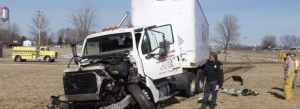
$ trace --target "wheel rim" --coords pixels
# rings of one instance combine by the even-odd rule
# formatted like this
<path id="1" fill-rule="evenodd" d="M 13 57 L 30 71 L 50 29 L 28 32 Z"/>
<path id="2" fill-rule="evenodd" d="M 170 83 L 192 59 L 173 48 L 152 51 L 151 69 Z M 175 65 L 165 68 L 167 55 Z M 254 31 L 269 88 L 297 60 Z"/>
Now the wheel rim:
<path id="1" fill-rule="evenodd" d="M 142 91 L 147 99 L 150 100 L 151 100 L 151 98 L 149 94 L 146 90 L 143 89 Z"/>
<path id="2" fill-rule="evenodd" d="M 196 83 L 195 78 L 193 78 L 191 83 L 190 86 L 191 84 L 190 89 L 192 95 L 193 95 L 195 91 Z"/>
<path id="3" fill-rule="evenodd" d="M 50 60 L 49 56 L 48 58 L 47 56 L 46 61 L 49 62 Z"/>
<path id="4" fill-rule="evenodd" d="M 203 88 L 203 84 L 202 80 L 200 80 L 198 81 L 199 85 L 199 88 L 202 89 Z"/>
<path id="5" fill-rule="evenodd" d="M 17 58 L 17 62 L 20 62 L 21 60 L 22 59 L 18 56 Z"/>

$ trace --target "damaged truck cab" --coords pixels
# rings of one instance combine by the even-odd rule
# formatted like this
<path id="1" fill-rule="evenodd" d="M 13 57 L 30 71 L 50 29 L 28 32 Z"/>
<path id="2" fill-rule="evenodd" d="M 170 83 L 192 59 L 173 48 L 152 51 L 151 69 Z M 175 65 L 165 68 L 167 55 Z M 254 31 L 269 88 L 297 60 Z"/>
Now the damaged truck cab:
<path id="1" fill-rule="evenodd" d="M 197 93 L 201 92 L 203 85 L 202 66 L 207 60 L 209 54 L 208 41 L 208 24 L 198 0 L 175 0 L 177 1 L 167 0 L 162 1 L 160 0 L 131 0 L 131 21 L 134 26 L 107 29 L 101 32 L 90 35 L 84 40 L 81 57 L 77 56 L 75 45 L 73 48 L 74 59 L 80 68 L 70 68 L 65 70 L 65 74 L 63 79 L 64 83 L 65 98 L 69 108 L 81 107 L 88 108 L 123 108 L 130 107 L 134 108 L 151 109 L 159 107 L 160 103 L 179 93 L 183 94 L 190 97 Z"/>

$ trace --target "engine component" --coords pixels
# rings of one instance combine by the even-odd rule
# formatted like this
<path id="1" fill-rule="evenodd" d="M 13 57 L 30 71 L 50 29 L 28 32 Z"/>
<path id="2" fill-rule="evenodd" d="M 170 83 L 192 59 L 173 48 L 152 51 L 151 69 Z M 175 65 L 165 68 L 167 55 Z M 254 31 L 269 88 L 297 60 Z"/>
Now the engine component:
<path id="1" fill-rule="evenodd" d="M 119 63 L 108 67 L 107 70 L 111 73 L 113 77 L 118 78 L 126 78 L 128 75 L 131 67 L 129 62 L 121 62 Z"/>

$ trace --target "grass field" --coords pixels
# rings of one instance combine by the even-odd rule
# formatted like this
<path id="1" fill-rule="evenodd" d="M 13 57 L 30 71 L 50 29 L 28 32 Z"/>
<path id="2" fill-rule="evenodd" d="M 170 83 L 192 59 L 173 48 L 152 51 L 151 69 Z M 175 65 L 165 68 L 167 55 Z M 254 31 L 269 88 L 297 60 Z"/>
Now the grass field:
<path id="1" fill-rule="evenodd" d="M 0 109 L 45 109 L 51 95 L 56 95 L 63 94 L 62 78 L 64 69 L 71 53 L 70 49 L 66 48 L 55 48 L 55 50 L 59 52 L 59 59 L 55 63 L 35 62 L 27 62 L 17 63 L 11 62 L 10 56 L 10 49 L 4 49 L 5 57 L 0 59 Z M 298 81 L 297 87 L 295 90 L 295 98 L 293 102 L 288 102 L 282 99 L 283 95 L 282 88 L 283 84 L 282 73 L 283 70 L 280 62 L 268 63 L 264 63 L 264 61 L 248 53 L 249 57 L 245 59 L 243 55 L 237 54 L 233 56 L 229 56 L 229 61 L 236 60 L 233 62 L 241 62 L 240 64 L 234 63 L 228 63 L 224 65 L 225 74 L 225 78 L 229 78 L 233 75 L 239 75 L 243 77 L 245 81 L 243 86 L 238 85 L 240 84 L 229 79 L 224 84 L 224 88 L 249 88 L 259 92 L 261 92 L 261 94 L 257 96 L 243 96 L 235 97 L 223 93 L 219 93 L 218 105 L 218 109 L 294 109 L 298 109 L 300 106 L 300 81 Z M 162 108 L 171 109 L 195 109 L 200 106 L 197 102 L 198 98 L 203 96 L 202 93 L 191 98 L 179 97 L 179 96 L 166 103 Z M 250 58 L 257 58 L 255 62 L 249 63 L 249 60 L 254 61 Z M 220 55 L 220 61 L 224 58 Z"/>

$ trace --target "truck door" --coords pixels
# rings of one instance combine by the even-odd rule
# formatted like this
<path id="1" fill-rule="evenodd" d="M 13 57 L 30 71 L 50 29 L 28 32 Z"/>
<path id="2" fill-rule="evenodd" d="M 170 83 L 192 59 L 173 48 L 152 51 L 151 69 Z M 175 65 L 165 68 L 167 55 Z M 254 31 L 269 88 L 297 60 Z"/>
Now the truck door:
<path id="1" fill-rule="evenodd" d="M 150 29 L 145 29 L 145 33 L 143 37 L 139 46 L 139 54 L 141 58 L 143 65 L 144 71 L 146 75 L 147 76 L 153 79 L 158 79 L 162 78 L 181 73 L 182 69 L 179 64 L 179 57 L 178 52 L 175 48 L 174 39 L 171 25 L 162 25 L 164 26 L 159 26 L 148 28 Z M 160 53 L 162 53 L 163 49 L 167 50 L 166 51 L 164 55 Z M 165 43 L 166 47 L 161 47 L 164 45 L 163 42 L 168 42 L 167 44 Z"/>
<path id="2" fill-rule="evenodd" d="M 40 47 L 40 58 L 44 58 L 47 54 L 47 47 Z"/>

